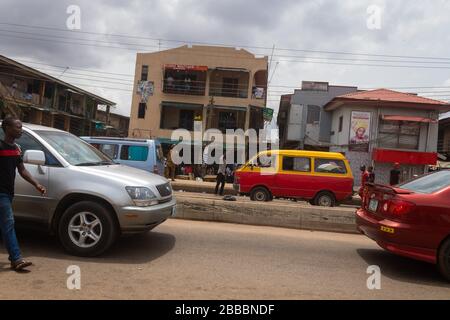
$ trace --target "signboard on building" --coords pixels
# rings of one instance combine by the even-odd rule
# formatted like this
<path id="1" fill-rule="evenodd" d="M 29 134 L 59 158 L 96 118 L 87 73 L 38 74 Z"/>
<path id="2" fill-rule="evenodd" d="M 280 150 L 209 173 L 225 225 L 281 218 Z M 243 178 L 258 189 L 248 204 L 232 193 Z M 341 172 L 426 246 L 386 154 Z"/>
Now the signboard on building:
<path id="1" fill-rule="evenodd" d="M 349 151 L 369 152 L 370 131 L 371 117 L 371 113 L 369 112 L 352 111 L 351 116 L 350 128 L 349 147 Z"/>
<path id="2" fill-rule="evenodd" d="M 187 65 L 171 64 L 167 64 L 163 67 L 165 67 L 165 69 L 169 69 L 183 71 L 199 71 L 204 72 L 208 71 L 208 66 Z"/>
<path id="3" fill-rule="evenodd" d="M 320 82 L 306 81 L 302 81 L 302 90 L 309 91 L 328 91 L 328 82 Z"/>
<path id="4" fill-rule="evenodd" d="M 148 97 L 153 96 L 154 90 L 154 82 L 152 81 L 139 81 L 137 87 L 137 95 L 138 93 L 141 97 L 141 102 L 143 103 L 147 103 Z"/>
<path id="5" fill-rule="evenodd" d="M 274 110 L 270 108 L 264 108 L 263 111 L 263 119 L 266 121 L 272 121 L 273 115 Z"/>

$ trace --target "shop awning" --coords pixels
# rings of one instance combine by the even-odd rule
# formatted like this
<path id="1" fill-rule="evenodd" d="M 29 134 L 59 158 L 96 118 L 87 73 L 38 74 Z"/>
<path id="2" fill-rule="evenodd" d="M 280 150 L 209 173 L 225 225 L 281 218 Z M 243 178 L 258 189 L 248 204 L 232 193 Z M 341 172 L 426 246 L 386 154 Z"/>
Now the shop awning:
<path id="1" fill-rule="evenodd" d="M 248 74 L 249 70 L 242 68 L 232 68 L 222 67 L 218 67 L 214 69 L 220 71 L 224 71 L 241 72 L 247 72 Z"/>
<path id="2" fill-rule="evenodd" d="M 387 149 L 373 149 L 372 159 L 378 162 L 389 163 L 397 163 L 415 165 L 436 165 L 437 161 L 437 153 L 433 152 L 418 152 L 397 150 Z"/>
<path id="3" fill-rule="evenodd" d="M 176 70 L 183 71 L 199 71 L 204 72 L 208 71 L 208 67 L 207 66 L 189 65 L 168 64 L 167 64 L 163 67 L 166 69 Z"/>
<path id="4" fill-rule="evenodd" d="M 226 110 L 235 111 L 241 111 L 245 112 L 247 111 L 247 107 L 237 106 L 227 106 L 217 105 L 213 105 L 214 109 Z"/>
<path id="5" fill-rule="evenodd" d="M 194 104 L 175 102 L 169 102 L 163 101 L 161 104 L 162 107 L 171 107 L 175 108 L 191 110 L 195 110 L 202 109 L 204 105 L 200 104 Z"/>
<path id="6" fill-rule="evenodd" d="M 414 116 L 394 115 L 382 115 L 382 119 L 384 120 L 397 121 L 404 121 L 417 122 L 432 123 L 436 123 L 439 121 L 430 118 Z"/>

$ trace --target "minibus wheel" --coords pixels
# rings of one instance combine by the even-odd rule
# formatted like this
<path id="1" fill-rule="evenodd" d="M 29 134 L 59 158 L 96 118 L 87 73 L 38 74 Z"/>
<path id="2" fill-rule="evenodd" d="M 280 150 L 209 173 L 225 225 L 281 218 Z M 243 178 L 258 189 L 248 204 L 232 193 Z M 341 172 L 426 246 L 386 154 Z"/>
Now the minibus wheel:
<path id="1" fill-rule="evenodd" d="M 335 206 L 336 202 L 334 195 L 331 193 L 326 191 L 322 191 L 317 194 L 314 200 L 314 204 L 318 206 L 332 207 Z"/>
<path id="2" fill-rule="evenodd" d="M 266 188 L 262 187 L 257 187 L 251 191 L 250 197 L 252 201 L 269 201 L 272 199 L 272 195 L 270 193 Z"/>

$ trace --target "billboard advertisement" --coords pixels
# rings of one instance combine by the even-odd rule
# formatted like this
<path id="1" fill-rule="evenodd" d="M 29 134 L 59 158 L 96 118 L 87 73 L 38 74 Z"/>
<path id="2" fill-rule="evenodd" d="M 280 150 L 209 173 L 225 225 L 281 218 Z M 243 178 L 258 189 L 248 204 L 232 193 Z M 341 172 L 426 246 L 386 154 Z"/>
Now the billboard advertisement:
<path id="1" fill-rule="evenodd" d="M 350 128 L 349 147 L 349 151 L 369 152 L 370 131 L 371 117 L 371 112 L 352 111 L 351 116 Z"/>

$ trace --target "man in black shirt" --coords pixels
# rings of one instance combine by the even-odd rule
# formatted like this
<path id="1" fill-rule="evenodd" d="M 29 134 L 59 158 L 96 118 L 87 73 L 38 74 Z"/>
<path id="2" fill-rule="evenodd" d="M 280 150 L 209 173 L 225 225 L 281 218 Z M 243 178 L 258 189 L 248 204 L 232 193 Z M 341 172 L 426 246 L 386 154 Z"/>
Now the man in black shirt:
<path id="1" fill-rule="evenodd" d="M 35 187 L 40 194 L 45 195 L 46 189 L 36 181 L 26 169 L 23 163 L 20 149 L 14 141 L 22 136 L 22 124 L 20 120 L 8 116 L 2 123 L 2 128 L 5 134 L 4 140 L 0 140 L 0 228 L 4 243 L 8 251 L 12 269 L 19 272 L 33 263 L 23 260 L 14 228 L 14 218 L 12 208 L 12 200 L 14 196 L 14 184 L 16 172 L 16 168 L 21 176 Z"/>
<path id="2" fill-rule="evenodd" d="M 390 184 L 391 186 L 398 185 L 400 181 L 400 175 L 401 173 L 399 169 L 400 168 L 400 164 L 395 162 L 394 167 L 390 172 Z"/>

